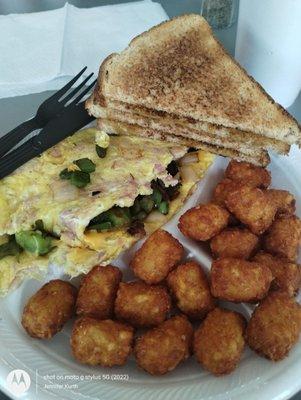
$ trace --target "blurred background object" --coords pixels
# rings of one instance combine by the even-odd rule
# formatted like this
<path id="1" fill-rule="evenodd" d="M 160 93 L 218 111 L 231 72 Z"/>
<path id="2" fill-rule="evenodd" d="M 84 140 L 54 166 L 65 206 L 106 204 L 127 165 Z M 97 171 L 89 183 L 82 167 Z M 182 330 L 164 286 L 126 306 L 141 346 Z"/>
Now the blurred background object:
<path id="1" fill-rule="evenodd" d="M 33 12 L 51 10 L 63 7 L 67 1 L 67 0 L 0 0 L 0 15 L 3 14 Z M 199 13 L 201 8 L 202 0 L 162 0 L 156 2 L 160 3 L 169 15 L 179 15 L 185 13 Z M 108 5 L 124 3 L 128 3 L 136 0 L 68 0 L 69 4 L 82 8 L 87 8 L 105 5 Z"/>
<path id="2" fill-rule="evenodd" d="M 276 101 L 286 108 L 290 106 L 295 101 L 301 88 L 301 0 L 240 0 L 237 34 L 236 41 L 235 58 L 265 89 Z"/>
<path id="3" fill-rule="evenodd" d="M 237 20 L 238 4 L 238 0 L 203 0 L 202 4 L 201 13 L 203 16 L 212 27 L 216 29 L 224 29 L 230 27 Z"/>

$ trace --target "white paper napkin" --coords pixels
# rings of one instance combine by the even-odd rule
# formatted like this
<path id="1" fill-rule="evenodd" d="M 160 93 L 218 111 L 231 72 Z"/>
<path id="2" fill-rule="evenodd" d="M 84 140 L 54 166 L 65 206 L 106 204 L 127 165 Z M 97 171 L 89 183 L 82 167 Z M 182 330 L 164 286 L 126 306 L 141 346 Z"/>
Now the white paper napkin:
<path id="1" fill-rule="evenodd" d="M 137 2 L 83 9 L 75 7 L 67 3 L 63 8 L 50 11 L 25 14 L 13 14 L 0 17 L 0 98 L 39 92 L 59 88 L 86 65 L 88 66 L 86 76 L 91 72 L 97 73 L 101 62 L 109 53 L 121 51 L 134 36 L 169 18 L 160 4 L 147 0 Z"/>

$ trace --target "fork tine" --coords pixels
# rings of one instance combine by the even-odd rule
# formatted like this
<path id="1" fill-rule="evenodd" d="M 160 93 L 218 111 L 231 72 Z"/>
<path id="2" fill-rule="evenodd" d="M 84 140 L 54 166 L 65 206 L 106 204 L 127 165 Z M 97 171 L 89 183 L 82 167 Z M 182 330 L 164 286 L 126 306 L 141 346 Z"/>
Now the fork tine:
<path id="1" fill-rule="evenodd" d="M 74 89 L 68 95 L 67 93 L 72 86 L 86 70 L 88 66 L 86 66 L 73 78 L 63 87 L 39 105 L 35 116 L 30 120 L 25 122 L 3 136 L 0 140 L 0 157 L 1 157 L 16 145 L 17 145 L 19 141 L 25 138 L 29 133 L 38 128 L 42 128 L 44 126 L 53 118 L 64 110 L 66 104 L 74 95 L 80 91 L 93 75 L 92 73 L 85 79 Z M 75 104 L 84 96 L 86 92 L 84 92 L 75 99 Z M 66 95 L 64 99 L 60 102 L 59 100 L 62 96 Z"/>
<path id="2" fill-rule="evenodd" d="M 93 75 L 95 73 L 92 73 L 89 75 L 76 87 L 66 96 L 61 100 L 61 104 L 63 105 L 67 103 L 84 85 L 85 87 L 85 85 Z"/>
<path id="3" fill-rule="evenodd" d="M 90 91 L 90 89 L 94 87 L 94 86 L 97 81 L 97 79 L 95 79 L 88 87 L 79 94 L 80 95 L 76 97 L 71 103 L 72 104 L 77 104 L 85 95 L 86 94 Z"/>
<path id="4" fill-rule="evenodd" d="M 35 150 L 32 144 L 32 140 L 29 140 L 18 148 L 14 150 L 0 159 L 0 179 L 4 178 L 18 167 L 25 163 L 38 154 Z"/>
<path id="5" fill-rule="evenodd" d="M 47 100 L 51 99 L 52 100 L 57 99 L 57 100 L 61 98 L 72 86 L 85 71 L 86 71 L 87 67 L 86 65 L 81 71 L 64 86 L 52 96 Z"/>

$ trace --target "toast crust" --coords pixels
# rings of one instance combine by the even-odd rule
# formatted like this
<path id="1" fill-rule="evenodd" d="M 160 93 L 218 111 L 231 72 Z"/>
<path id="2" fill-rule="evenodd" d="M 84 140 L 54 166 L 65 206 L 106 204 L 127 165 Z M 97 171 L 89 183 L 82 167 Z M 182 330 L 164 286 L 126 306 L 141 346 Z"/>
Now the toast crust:
<path id="1" fill-rule="evenodd" d="M 254 148 L 267 149 L 272 149 L 281 154 L 288 154 L 290 147 L 288 144 L 274 139 L 264 137 L 247 132 L 240 131 L 232 128 L 216 127 L 210 124 L 206 124 L 188 121 L 180 118 L 172 118 L 166 115 L 161 117 L 153 113 L 148 114 L 135 112 L 131 112 L 126 108 L 120 110 L 107 107 L 102 107 L 94 103 L 90 99 L 90 103 L 86 105 L 90 113 L 98 118 L 103 118 L 133 124 L 139 125 L 143 127 L 162 131 L 168 133 L 170 132 L 194 139 L 198 140 L 203 138 L 207 140 L 213 139 L 223 144 L 225 143 L 230 147 L 236 149 L 238 145 L 249 148 L 250 155 Z"/>
<path id="2" fill-rule="evenodd" d="M 267 166 L 270 160 L 268 153 L 263 150 L 253 149 L 252 154 L 246 154 L 240 151 L 211 143 L 205 141 L 197 140 L 170 133 L 168 134 L 158 130 L 144 128 L 138 125 L 120 122 L 107 119 L 99 119 L 97 122 L 99 128 L 110 134 L 129 135 L 148 138 L 176 143 L 190 147 L 193 147 L 219 155 L 236 159 L 240 161 L 246 161 L 261 166 Z"/>

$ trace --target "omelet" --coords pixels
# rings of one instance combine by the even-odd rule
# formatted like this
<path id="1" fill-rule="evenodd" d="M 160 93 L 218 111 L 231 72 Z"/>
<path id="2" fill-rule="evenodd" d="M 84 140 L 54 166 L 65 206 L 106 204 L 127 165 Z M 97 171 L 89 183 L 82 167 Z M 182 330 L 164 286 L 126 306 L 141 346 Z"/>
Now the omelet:
<path id="1" fill-rule="evenodd" d="M 191 162 L 181 165 L 180 159 L 188 152 L 186 147 L 143 138 L 120 136 L 109 136 L 96 129 L 89 128 L 76 133 L 24 165 L 9 176 L 0 181 L 0 245 L 10 240 L 17 242 L 17 251 L 2 257 L 0 247 L 0 295 L 5 295 L 10 289 L 15 287 L 26 277 L 33 277 L 39 279 L 46 273 L 50 264 L 59 265 L 68 275 L 73 276 L 87 272 L 96 264 L 108 264 L 123 251 L 127 249 L 145 234 L 149 234 L 168 221 L 179 209 L 195 185 L 213 161 L 214 155 L 201 151 L 185 155 Z M 132 214 L 136 199 L 146 199 L 153 204 L 154 182 L 160 182 L 165 187 L 178 187 L 178 195 L 170 201 L 166 210 L 148 210 L 143 217 L 143 229 L 136 232 L 129 229 L 134 218 Z M 82 160 L 89 161 L 88 168 L 92 166 L 87 183 L 83 186 L 72 184 L 70 177 L 76 170 L 81 177 Z M 103 224 L 103 216 L 109 215 L 110 210 L 118 210 L 129 215 L 129 223 L 119 227 L 119 222 L 112 226 L 107 221 Z M 178 163 L 179 171 L 175 176 L 169 173 L 167 168 L 174 160 Z M 30 233 L 30 244 L 24 245 L 24 235 L 26 239 Z M 44 251 L 46 240 L 49 245 Z M 104 226 L 108 229 L 97 229 Z M 83 177 L 88 178 L 85 171 Z"/>
<path id="2" fill-rule="evenodd" d="M 89 130 L 82 130 L 23 166 L 10 176 L 2 180 L 0 187 L 0 204 L 3 211 L 0 217 L 0 235 L 7 234 L 11 235 L 17 232 L 31 229 L 33 224 L 37 220 L 43 220 L 45 229 L 54 233 L 62 238 L 69 246 L 79 246 L 84 239 L 84 232 L 89 223 L 94 217 L 116 205 L 120 207 L 130 207 L 138 195 L 147 195 L 152 193 L 151 181 L 158 178 L 167 183 L 176 183 L 166 170 L 167 165 L 173 160 L 185 155 L 187 148 L 179 146 L 171 146 L 165 143 L 131 137 L 122 137 L 112 136 L 104 158 L 99 158 L 95 150 L 95 134 Z M 60 179 L 60 171 L 71 166 L 73 170 L 77 168 L 73 162 L 78 159 L 90 159 L 96 166 L 95 172 L 91 176 L 91 182 L 85 187 L 81 189 L 71 185 L 69 181 Z"/>

